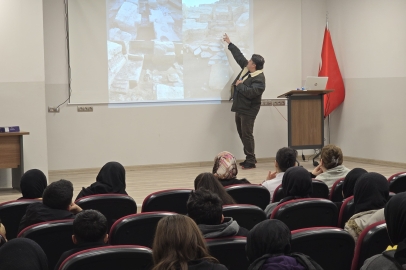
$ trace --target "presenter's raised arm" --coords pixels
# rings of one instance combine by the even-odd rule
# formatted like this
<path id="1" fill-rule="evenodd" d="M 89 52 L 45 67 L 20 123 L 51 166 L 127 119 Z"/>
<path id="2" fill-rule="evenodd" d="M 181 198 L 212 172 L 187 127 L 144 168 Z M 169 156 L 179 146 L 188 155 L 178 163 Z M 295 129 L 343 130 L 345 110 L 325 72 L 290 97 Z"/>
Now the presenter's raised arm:
<path id="1" fill-rule="evenodd" d="M 248 61 L 241 52 L 237 46 L 236 46 L 232 43 L 231 42 L 227 34 L 224 34 L 223 40 L 229 44 L 228 47 L 228 48 L 231 52 L 235 60 L 242 69 L 246 67 L 248 63 Z"/>

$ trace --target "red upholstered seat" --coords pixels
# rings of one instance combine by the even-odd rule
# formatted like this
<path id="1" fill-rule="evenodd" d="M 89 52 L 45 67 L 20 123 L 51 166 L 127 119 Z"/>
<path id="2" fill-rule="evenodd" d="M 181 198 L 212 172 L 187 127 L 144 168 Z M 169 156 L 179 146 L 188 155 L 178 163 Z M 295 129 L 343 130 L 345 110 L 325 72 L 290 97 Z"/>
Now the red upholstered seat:
<path id="1" fill-rule="evenodd" d="M 264 211 L 259 207 L 254 205 L 240 204 L 236 204 L 232 205 L 227 205 L 223 206 L 223 213 L 224 217 L 232 217 L 242 227 L 250 230 L 257 224 L 262 221 L 266 219 L 266 215 Z"/>
<path id="2" fill-rule="evenodd" d="M 294 230 L 313 227 L 334 227 L 337 223 L 337 208 L 335 204 L 329 200 L 325 199 L 307 198 L 309 199 L 303 199 L 288 201 L 278 205 L 271 214 L 271 219 L 277 219 L 283 221 L 288 226 L 290 230 Z"/>
<path id="3" fill-rule="evenodd" d="M 344 180 L 344 178 L 340 178 L 342 179 L 338 179 L 333 185 L 329 195 L 329 199 L 334 202 L 341 202 L 345 199 L 344 198 L 342 194 L 342 188 Z"/>
<path id="4" fill-rule="evenodd" d="M 355 211 L 354 200 L 354 196 L 351 196 L 344 201 L 341 207 L 338 220 L 338 225 L 336 225 L 340 228 L 344 228 L 346 222 L 353 216 Z"/>
<path id="5" fill-rule="evenodd" d="M 230 237 L 214 239 L 206 239 L 209 250 L 211 255 L 217 259 L 220 263 L 226 266 L 228 270 L 244 270 L 248 269 L 249 263 L 247 258 L 245 249 L 246 245 L 246 237 L 233 236 L 235 237 Z"/>
<path id="6" fill-rule="evenodd" d="M 91 249 L 82 251 L 74 254 L 67 258 L 60 266 L 59 270 L 88 270 L 92 269 L 103 270 L 110 270 L 114 269 L 127 270 L 140 270 L 151 269 L 153 265 L 152 256 L 152 250 L 146 247 L 140 246 L 110 246 Z"/>
<path id="7" fill-rule="evenodd" d="M 147 213 L 142 213 L 126 216 L 116 221 L 111 228 L 109 235 L 109 243 L 112 245 L 136 245 L 145 246 L 151 248 L 155 234 L 156 228 L 158 223 L 161 218 L 172 215 L 177 215 L 176 213 L 166 212 L 145 212 Z"/>
<path id="8" fill-rule="evenodd" d="M 269 204 L 270 200 L 270 193 L 266 188 L 261 185 L 251 184 L 240 184 L 236 185 L 233 185 L 225 187 L 226 190 L 235 201 L 239 204 L 246 204 L 255 205 L 261 208 L 261 209 L 265 209 L 268 204 Z"/>
<path id="9" fill-rule="evenodd" d="M 403 173 L 398 173 L 391 176 L 388 180 L 389 184 L 389 188 L 390 192 L 398 193 L 406 191 L 406 172 L 401 172 Z"/>
<path id="10" fill-rule="evenodd" d="M 142 212 L 153 212 L 158 211 L 173 212 L 181 214 L 187 214 L 187 201 L 192 190 L 190 189 L 172 189 L 170 190 L 166 190 L 153 193 L 147 196 L 144 200 L 142 207 Z"/>

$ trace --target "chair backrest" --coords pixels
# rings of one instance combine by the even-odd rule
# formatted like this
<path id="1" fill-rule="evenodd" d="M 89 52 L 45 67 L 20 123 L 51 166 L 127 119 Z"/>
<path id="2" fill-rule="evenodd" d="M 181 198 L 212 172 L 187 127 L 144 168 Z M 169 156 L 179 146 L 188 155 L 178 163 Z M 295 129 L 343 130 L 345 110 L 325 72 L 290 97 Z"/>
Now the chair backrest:
<path id="1" fill-rule="evenodd" d="M 90 209 L 97 210 L 103 214 L 107 218 L 109 229 L 113 225 L 115 221 L 125 216 L 137 213 L 137 207 L 136 203 L 133 198 L 127 195 L 119 194 L 102 194 L 98 195 L 93 195 L 80 198 L 75 203 L 83 209 L 87 210 Z"/>
<path id="2" fill-rule="evenodd" d="M 74 248 L 75 246 L 72 240 L 73 228 L 73 219 L 69 220 L 61 220 L 39 223 L 28 227 L 23 230 L 19 233 L 18 237 L 28 238 L 34 241 L 39 244 L 47 256 L 49 269 L 53 270 L 56 264 L 61 256 L 64 252 Z"/>
<path id="3" fill-rule="evenodd" d="M 268 204 L 269 204 L 270 200 L 270 194 L 268 190 L 261 185 L 249 184 L 240 184 L 236 185 L 227 186 L 225 189 L 235 201 L 239 204 L 246 204 L 255 205 L 261 208 L 261 209 L 265 209 Z"/>
<path id="4" fill-rule="evenodd" d="M 406 172 L 401 172 L 403 173 L 398 173 L 394 175 L 391 176 L 388 180 L 389 184 L 389 188 L 390 192 L 398 193 L 406 191 Z"/>
<path id="5" fill-rule="evenodd" d="M 232 217 L 242 227 L 250 230 L 257 224 L 262 221 L 266 219 L 266 215 L 264 211 L 260 207 L 252 205 L 246 205 L 237 204 L 233 205 L 227 205 L 223 206 L 223 217 Z"/>
<path id="6" fill-rule="evenodd" d="M 357 270 L 361 268 L 365 261 L 367 259 L 375 255 L 382 253 L 391 243 L 387 232 L 386 225 L 385 221 L 381 221 L 373 224 L 364 229 L 358 239 L 352 264 L 351 270 Z"/>
<path id="7" fill-rule="evenodd" d="M 346 270 L 350 269 L 354 253 L 355 243 L 353 237 L 347 232 L 341 229 L 324 227 L 325 228 L 309 228 L 292 231 L 291 250 L 293 252 L 298 252 L 303 253 L 309 256 L 319 264 L 324 270 Z"/>
<path id="8" fill-rule="evenodd" d="M 0 247 L 4 244 L 6 243 L 6 237 L 4 235 L 0 234 Z"/>
<path id="9" fill-rule="evenodd" d="M 95 248 L 82 251 L 74 254 L 64 260 L 58 270 L 87 270 L 91 269 L 104 270 L 118 269 L 123 270 L 144 270 L 151 269 L 153 265 L 152 254 L 152 250 L 146 247 L 138 246 L 107 246 L 105 247 Z"/>
<path id="10" fill-rule="evenodd" d="M 325 199 L 307 198 L 309 199 L 303 199 L 288 201 L 278 205 L 272 212 L 271 219 L 277 219 L 283 221 L 291 231 L 304 228 L 317 227 L 334 227 L 337 223 L 337 208 L 335 204 L 329 200 Z"/>
<path id="11" fill-rule="evenodd" d="M 312 186 L 313 190 L 311 198 L 319 198 L 328 199 L 329 197 L 329 189 L 327 185 L 322 181 L 314 179 L 312 181 Z M 282 199 L 284 198 L 283 190 L 282 185 L 279 185 L 275 190 L 272 198 L 272 202 L 278 202 Z"/>
<path id="12" fill-rule="evenodd" d="M 351 196 L 344 201 L 341 207 L 338 220 L 338 225 L 336 225 L 340 228 L 344 228 L 346 222 L 354 215 L 355 209 L 354 200 L 354 196 Z"/>
<path id="13" fill-rule="evenodd" d="M 110 231 L 109 236 L 109 243 L 112 245 L 138 245 L 147 247 L 152 248 L 152 245 L 157 225 L 160 219 L 164 217 L 173 215 L 177 215 L 176 213 L 166 212 L 152 212 L 148 213 L 141 213 L 127 216 L 120 219 L 115 222 Z"/>
<path id="14" fill-rule="evenodd" d="M 31 200 L 19 200 L 11 201 L 0 204 L 0 218 L 3 225 L 5 226 L 7 235 L 7 239 L 10 240 L 17 237 L 18 233 L 18 230 L 21 219 L 26 213 L 26 209 L 30 204 L 35 203 L 42 203 L 42 200 L 36 199 Z"/>
<path id="15" fill-rule="evenodd" d="M 152 212 L 159 211 L 172 212 L 180 214 L 187 214 L 187 202 L 190 194 L 192 190 L 190 189 L 174 189 L 170 190 L 166 190 L 153 193 L 149 195 L 144 199 L 142 207 L 142 212 Z"/>
<path id="16" fill-rule="evenodd" d="M 206 239 L 207 245 L 209 249 L 211 255 L 215 258 L 222 264 L 226 266 L 228 270 L 245 270 L 249 268 L 249 263 L 247 258 L 245 249 L 246 243 L 246 237 L 240 237 L 236 236 L 234 237 L 230 237 L 215 239 Z"/>
<path id="17" fill-rule="evenodd" d="M 340 178 L 342 179 L 339 179 L 334 183 L 330 192 L 329 199 L 334 202 L 341 202 L 345 199 L 344 198 L 342 194 L 342 187 L 344 182 L 344 178 Z"/>

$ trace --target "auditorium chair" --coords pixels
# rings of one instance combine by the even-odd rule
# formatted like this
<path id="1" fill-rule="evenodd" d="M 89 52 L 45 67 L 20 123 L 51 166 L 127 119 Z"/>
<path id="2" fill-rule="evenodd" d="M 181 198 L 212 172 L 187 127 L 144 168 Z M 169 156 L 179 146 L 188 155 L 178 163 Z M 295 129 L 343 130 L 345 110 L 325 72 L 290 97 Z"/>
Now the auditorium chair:
<path id="1" fill-rule="evenodd" d="M 157 225 L 160 219 L 164 217 L 173 215 L 177 215 L 176 213 L 166 212 L 150 212 L 148 213 L 142 213 L 130 215 L 117 220 L 111 228 L 109 235 L 109 243 L 112 245 L 138 245 L 147 247 L 152 248 L 152 245 Z"/>
<path id="2" fill-rule="evenodd" d="M 353 237 L 347 232 L 341 229 L 333 227 L 319 227 L 317 228 L 309 228 L 292 231 L 291 252 L 297 252 L 305 254 L 309 256 L 314 260 L 325 270 L 348 270 L 350 269 L 354 253 L 355 243 Z"/>
<path id="3" fill-rule="evenodd" d="M 228 194 L 235 200 L 237 204 L 246 204 L 255 205 L 259 207 L 264 210 L 270 202 L 270 193 L 266 188 L 261 185 L 249 184 L 238 184 L 236 185 L 226 186 L 225 188 Z"/>
<path id="4" fill-rule="evenodd" d="M 398 173 L 391 176 L 388 180 L 389 184 L 389 188 L 390 192 L 398 193 L 406 191 L 406 172 L 401 172 L 403 173 Z"/>
<path id="5" fill-rule="evenodd" d="M 257 224 L 262 221 L 266 219 L 266 215 L 264 211 L 259 207 L 254 205 L 237 204 L 233 205 L 227 205 L 223 206 L 223 217 L 232 217 L 242 227 L 250 230 Z"/>
<path id="6" fill-rule="evenodd" d="M 74 248 L 75 246 L 72 240 L 73 228 L 73 219 L 69 220 L 61 220 L 39 223 L 28 227 L 21 231 L 18 236 L 20 238 L 26 238 L 30 239 L 34 241 L 40 245 L 46 255 L 48 259 L 48 266 L 49 270 L 53 270 L 56 264 L 61 256 L 64 252 Z"/>
<path id="7" fill-rule="evenodd" d="M 367 259 L 375 255 L 380 254 L 391 244 L 386 227 L 385 221 L 381 221 L 371 225 L 364 229 L 358 239 L 352 264 L 351 270 L 357 270 L 361 268 L 365 261 Z"/>
<path id="8" fill-rule="evenodd" d="M 100 194 L 98 195 L 93 195 L 80 198 L 75 203 L 83 209 L 86 210 L 91 209 L 96 210 L 102 213 L 106 218 L 108 222 L 108 228 L 111 228 L 115 221 L 125 216 L 137 213 L 137 207 L 136 203 L 133 198 L 127 195 L 119 194 Z"/>
<path id="9" fill-rule="evenodd" d="M 142 207 L 142 212 L 152 212 L 159 211 L 172 212 L 180 214 L 187 214 L 187 202 L 190 194 L 192 190 L 190 189 L 173 189 L 169 190 L 166 190 L 153 193 L 147 196 L 144 200 Z"/>
<path id="10" fill-rule="evenodd" d="M 62 263 L 58 270 L 88 270 L 92 269 L 103 270 L 110 270 L 114 269 L 125 270 L 147 270 L 151 269 L 153 265 L 152 254 L 152 250 L 146 247 L 140 246 L 121 246 L 109 246 L 90 249 L 79 252 L 72 255 L 62 262 Z"/>
<path id="11" fill-rule="evenodd" d="M 35 203 L 42 203 L 42 200 L 36 199 L 32 199 L 28 200 L 19 200 L 11 201 L 0 204 L 0 218 L 1 222 L 6 228 L 7 239 L 10 240 L 18 236 L 18 230 L 21 219 L 26 213 L 26 209 L 30 204 Z"/>
<path id="12" fill-rule="evenodd" d="M 244 270 L 248 269 L 249 265 L 246 253 L 246 237 L 233 236 L 235 237 L 230 237 L 215 239 L 206 239 L 207 245 L 211 255 L 215 258 L 222 264 L 226 266 L 228 270 Z"/>
<path id="13" fill-rule="evenodd" d="M 340 178 L 342 179 L 338 179 L 333 185 L 329 195 L 329 199 L 334 202 L 341 202 L 345 199 L 344 198 L 342 194 L 342 188 L 344 180 L 344 178 Z"/>
<path id="14" fill-rule="evenodd" d="M 0 247 L 4 244 L 6 243 L 6 237 L 4 235 L 0 234 Z"/>
<path id="15" fill-rule="evenodd" d="M 327 199 L 311 198 L 301 199 L 288 201 L 278 205 L 271 214 L 271 219 L 277 219 L 283 221 L 288 226 L 291 231 L 311 227 L 334 227 L 337 223 L 337 208 L 334 203 Z"/>
<path id="16" fill-rule="evenodd" d="M 354 215 L 355 209 L 354 200 L 354 196 L 351 196 L 344 201 L 341 207 L 338 220 L 338 227 L 340 228 L 344 228 L 346 222 Z"/>
<path id="17" fill-rule="evenodd" d="M 327 185 L 323 182 L 319 180 L 313 179 L 312 181 L 312 185 L 313 191 L 311 195 L 311 198 L 319 198 L 328 199 L 329 197 L 329 190 Z M 272 198 L 272 202 L 278 202 L 282 199 L 284 198 L 283 190 L 282 185 L 279 185 L 275 190 Z"/>

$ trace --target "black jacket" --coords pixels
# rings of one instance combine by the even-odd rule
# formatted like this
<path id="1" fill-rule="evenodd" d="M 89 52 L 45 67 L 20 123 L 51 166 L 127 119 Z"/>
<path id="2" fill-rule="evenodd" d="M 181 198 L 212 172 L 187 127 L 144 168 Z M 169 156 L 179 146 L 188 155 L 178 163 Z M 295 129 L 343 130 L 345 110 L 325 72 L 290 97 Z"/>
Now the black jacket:
<path id="1" fill-rule="evenodd" d="M 245 81 L 234 88 L 234 92 L 230 98 L 233 98 L 233 103 L 231 111 L 244 115 L 255 117 L 258 113 L 260 108 L 262 95 L 265 90 L 265 77 L 263 73 L 261 73 L 254 77 L 249 76 Z M 236 61 L 240 66 L 243 70 L 247 65 L 248 61 L 243 55 L 239 49 L 231 42 L 228 47 Z M 233 82 L 232 87 L 234 87 L 236 81 L 240 78 L 242 71 L 241 71 Z"/>
<path id="2" fill-rule="evenodd" d="M 45 205 L 42 202 L 30 204 L 27 208 L 26 213 L 21 219 L 18 232 L 20 232 L 27 227 L 38 223 L 57 220 L 75 219 L 75 215 L 68 211 L 67 210 L 53 209 Z"/>
<path id="3" fill-rule="evenodd" d="M 233 178 L 235 179 L 219 179 L 220 183 L 224 186 L 223 187 L 234 185 L 241 184 L 251 184 L 248 180 L 244 178 L 243 179 L 239 179 Z"/>

